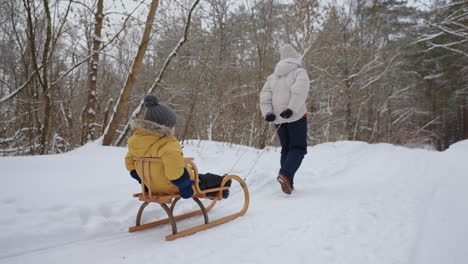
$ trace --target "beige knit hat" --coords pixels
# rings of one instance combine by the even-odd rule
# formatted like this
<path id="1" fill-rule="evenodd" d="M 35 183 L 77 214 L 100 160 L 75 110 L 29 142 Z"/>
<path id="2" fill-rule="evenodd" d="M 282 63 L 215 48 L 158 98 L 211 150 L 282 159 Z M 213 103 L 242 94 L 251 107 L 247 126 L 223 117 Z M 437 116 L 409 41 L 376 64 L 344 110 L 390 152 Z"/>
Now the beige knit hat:
<path id="1" fill-rule="evenodd" d="M 281 61 L 282 60 L 289 58 L 294 58 L 299 59 L 300 57 L 300 56 L 294 48 L 289 44 L 286 44 L 282 46 L 280 50 L 281 57 Z"/>

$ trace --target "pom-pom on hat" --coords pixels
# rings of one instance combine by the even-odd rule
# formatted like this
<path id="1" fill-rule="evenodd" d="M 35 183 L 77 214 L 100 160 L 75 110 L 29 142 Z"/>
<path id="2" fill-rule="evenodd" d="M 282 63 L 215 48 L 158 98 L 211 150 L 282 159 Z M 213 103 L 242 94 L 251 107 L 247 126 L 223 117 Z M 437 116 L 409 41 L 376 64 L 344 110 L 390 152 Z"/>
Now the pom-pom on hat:
<path id="1" fill-rule="evenodd" d="M 289 58 L 294 58 L 299 59 L 300 57 L 296 50 L 289 44 L 286 44 L 281 47 L 280 52 L 281 57 L 280 60 L 283 60 Z"/>
<path id="2" fill-rule="evenodd" d="M 160 104 L 158 98 L 153 95 L 147 95 L 144 99 L 144 103 L 147 108 L 144 117 L 145 120 L 148 120 L 167 127 L 171 128 L 176 125 L 176 116 L 173 110 L 164 105 Z"/>

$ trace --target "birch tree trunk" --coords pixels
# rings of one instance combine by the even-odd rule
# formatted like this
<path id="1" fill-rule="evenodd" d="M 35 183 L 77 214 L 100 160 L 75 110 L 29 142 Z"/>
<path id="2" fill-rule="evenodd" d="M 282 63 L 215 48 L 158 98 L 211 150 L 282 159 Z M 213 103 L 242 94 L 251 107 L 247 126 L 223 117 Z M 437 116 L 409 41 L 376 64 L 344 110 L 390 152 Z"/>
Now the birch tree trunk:
<path id="1" fill-rule="evenodd" d="M 48 60 L 49 56 L 50 46 L 52 38 L 52 26 L 51 17 L 48 0 L 44 0 L 43 2 L 46 15 L 47 26 L 46 33 L 46 40 L 44 46 L 42 61 L 43 79 L 42 85 L 43 91 L 43 96 L 45 105 L 44 118 L 42 133 L 41 142 L 42 150 L 42 154 L 47 154 L 49 148 L 51 133 L 50 134 L 51 124 L 51 115 L 52 111 L 51 96 L 51 89 L 49 89 L 49 80 L 48 76 L 49 72 Z"/>
<path id="2" fill-rule="evenodd" d="M 88 97 L 86 107 L 84 108 L 83 119 L 82 144 L 85 144 L 86 142 L 95 140 L 97 137 L 96 111 L 97 95 L 97 78 L 99 63 L 99 53 L 101 42 L 101 36 L 103 20 L 103 0 L 98 0 L 97 5 L 97 10 L 95 14 L 95 24 L 93 40 L 92 53 L 92 58 L 89 62 L 88 87 Z"/>

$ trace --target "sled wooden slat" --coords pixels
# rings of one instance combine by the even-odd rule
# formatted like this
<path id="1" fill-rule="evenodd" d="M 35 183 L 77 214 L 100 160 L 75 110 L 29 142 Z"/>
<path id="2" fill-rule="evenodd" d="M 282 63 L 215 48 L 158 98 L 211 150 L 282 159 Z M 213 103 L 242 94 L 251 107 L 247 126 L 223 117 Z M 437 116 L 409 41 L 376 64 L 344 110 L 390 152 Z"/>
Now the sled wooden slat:
<path id="1" fill-rule="evenodd" d="M 165 200 L 169 201 L 166 203 L 171 203 L 173 198 L 174 199 L 180 197 L 180 195 L 178 194 L 171 194 L 173 195 L 164 194 L 152 193 L 152 196 L 154 196 L 154 198 L 149 198 L 142 193 L 137 193 L 132 195 L 135 198 L 139 198 L 139 200 L 144 201 L 152 202 L 156 202 L 159 200 Z M 200 194 L 196 193 L 191 197 L 200 198 L 217 199 L 217 195 Z M 230 188 L 228 187 L 220 187 L 216 188 L 210 189 L 212 191 L 211 193 L 220 191 L 227 190 Z"/>
<path id="2" fill-rule="evenodd" d="M 129 230 L 131 232 L 139 231 L 145 229 L 158 226 L 164 224 L 170 223 L 170 218 L 165 218 L 167 219 L 164 219 L 148 223 L 137 226 L 130 227 Z M 173 218 L 177 221 L 188 218 L 193 216 L 202 214 L 202 210 L 198 210 L 196 211 L 195 211 L 176 216 Z M 216 204 L 217 200 L 213 200 L 210 204 L 206 209 L 207 212 L 211 210 L 214 206 Z"/>
<path id="3" fill-rule="evenodd" d="M 156 162 L 161 161 L 161 159 L 159 158 L 140 157 L 134 157 L 133 160 L 135 161 L 139 161 Z M 193 158 L 185 157 L 184 160 L 187 164 L 188 161 L 192 161 L 195 159 Z"/>
<path id="4" fill-rule="evenodd" d="M 244 215 L 242 214 L 232 214 L 234 215 L 227 216 L 220 219 L 218 219 L 207 224 L 202 225 L 187 229 L 178 233 L 166 236 L 166 240 L 167 240 L 171 241 L 181 237 L 187 236 L 195 233 L 201 231 L 217 226 L 237 218 L 238 217 Z"/>
<path id="5" fill-rule="evenodd" d="M 195 193 L 191 198 L 199 205 L 200 209 L 191 212 L 176 216 L 173 215 L 173 211 L 176 204 L 181 198 L 179 194 L 166 194 L 154 193 L 151 189 L 152 184 L 151 173 L 151 163 L 161 162 L 160 158 L 134 157 L 135 166 L 139 168 L 143 175 L 141 175 L 142 183 L 141 181 L 142 193 L 133 194 L 134 197 L 144 202 L 139 209 L 135 226 L 129 228 L 129 232 L 134 232 L 161 225 L 171 223 L 172 227 L 172 234 L 167 236 L 165 240 L 172 240 L 220 225 L 244 215 L 248 209 L 249 203 L 249 192 L 246 184 L 239 176 L 233 175 L 228 175 L 224 177 L 220 187 L 200 191 L 199 184 L 198 170 L 192 158 L 184 158 L 185 163 L 193 170 L 195 177 L 195 183 L 194 185 Z M 237 181 L 240 185 L 244 193 L 244 201 L 243 208 L 238 212 L 210 222 L 207 214 L 215 205 L 217 201 L 222 200 L 222 191 L 230 188 L 225 184 L 230 180 Z M 140 224 L 141 216 L 145 208 L 150 203 L 157 203 L 168 213 L 168 218 L 163 219 L 143 224 Z M 205 224 L 197 226 L 178 232 L 176 221 L 203 214 L 205 220 Z M 210 199 L 211 203 L 205 208 L 204 204 L 198 199 Z M 170 208 L 166 205 L 171 204 Z"/>

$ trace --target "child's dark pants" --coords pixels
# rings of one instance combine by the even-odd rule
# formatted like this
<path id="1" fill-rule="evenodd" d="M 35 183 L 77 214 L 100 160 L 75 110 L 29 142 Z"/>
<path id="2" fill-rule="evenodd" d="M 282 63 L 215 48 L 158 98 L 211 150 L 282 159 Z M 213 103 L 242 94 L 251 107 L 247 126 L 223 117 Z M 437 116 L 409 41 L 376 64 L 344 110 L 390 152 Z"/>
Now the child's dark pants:
<path id="1" fill-rule="evenodd" d="M 207 174 L 199 174 L 199 186 L 201 190 L 203 190 L 215 188 L 219 187 L 221 185 L 223 178 L 224 177 L 215 174 L 209 173 L 205 173 Z"/>
<path id="2" fill-rule="evenodd" d="M 205 173 L 207 174 L 199 174 L 199 186 L 201 190 L 203 190 L 215 188 L 220 187 L 221 183 L 222 183 L 223 177 L 215 174 L 209 173 Z M 141 180 L 139 176 L 136 171 L 137 170 L 134 170 L 130 172 L 132 178 L 136 179 L 141 184 Z"/>

